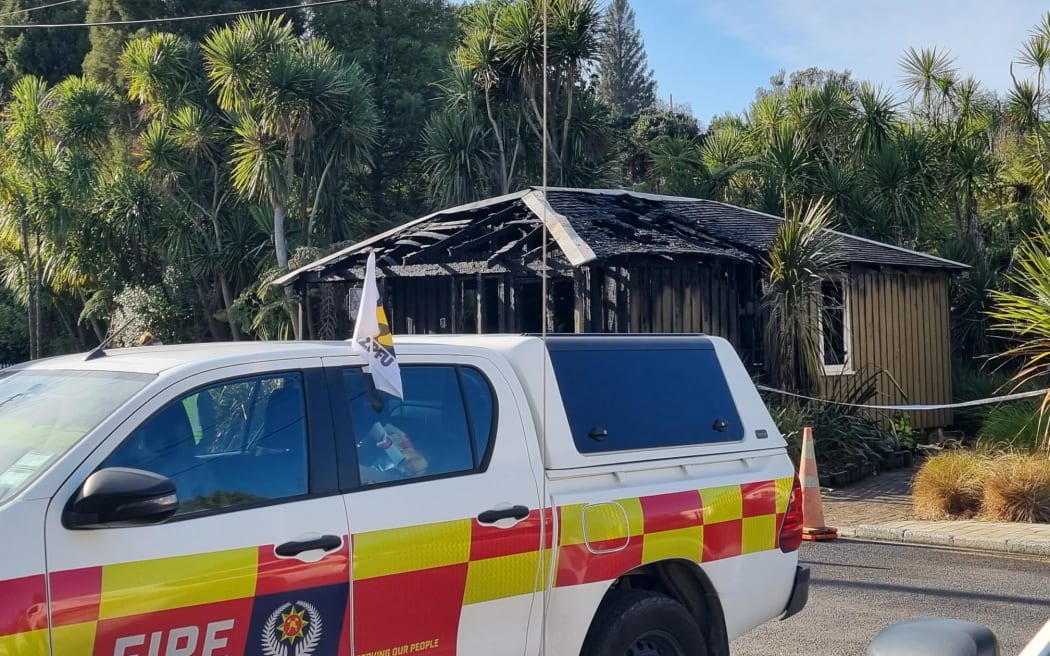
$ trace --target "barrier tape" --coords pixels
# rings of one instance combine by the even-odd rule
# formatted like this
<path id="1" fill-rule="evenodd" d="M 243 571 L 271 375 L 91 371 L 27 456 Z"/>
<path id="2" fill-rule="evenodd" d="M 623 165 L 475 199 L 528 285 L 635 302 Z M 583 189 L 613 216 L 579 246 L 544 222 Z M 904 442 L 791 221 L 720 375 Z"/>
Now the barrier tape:
<path id="1" fill-rule="evenodd" d="M 1046 395 L 1050 392 L 1050 388 L 1039 390 L 1017 393 L 1001 396 L 947 404 L 878 405 L 874 404 L 858 404 L 819 398 L 790 392 L 762 385 L 755 385 L 759 390 L 767 392 L 821 403 L 855 408 L 877 410 L 905 411 L 909 412 L 918 411 L 931 411 L 964 408 L 991 404 Z"/>

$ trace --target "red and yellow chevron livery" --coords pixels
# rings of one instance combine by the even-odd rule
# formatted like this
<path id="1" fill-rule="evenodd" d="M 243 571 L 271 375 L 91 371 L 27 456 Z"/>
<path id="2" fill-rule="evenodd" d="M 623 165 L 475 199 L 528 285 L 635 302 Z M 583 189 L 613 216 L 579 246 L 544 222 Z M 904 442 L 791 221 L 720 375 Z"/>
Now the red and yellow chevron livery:
<path id="1" fill-rule="evenodd" d="M 273 545 L 93 567 L 0 582 L 4 608 L 22 609 L 0 620 L 0 654 L 83 656 L 213 655 L 263 653 L 255 636 L 264 631 L 263 620 L 284 602 L 308 601 L 325 622 L 325 642 L 348 654 L 351 625 L 358 627 L 353 643 L 356 656 L 373 656 L 390 650 L 393 642 L 432 654 L 455 654 L 460 614 L 464 606 L 536 592 L 549 582 L 555 588 L 613 580 L 639 566 L 671 558 L 703 563 L 775 548 L 792 487 L 792 477 L 762 482 L 556 507 L 557 522 L 542 522 L 538 509 L 511 528 L 484 527 L 472 518 L 354 534 L 337 553 L 316 564 L 275 557 Z M 49 646 L 47 600 L 51 605 Z"/>

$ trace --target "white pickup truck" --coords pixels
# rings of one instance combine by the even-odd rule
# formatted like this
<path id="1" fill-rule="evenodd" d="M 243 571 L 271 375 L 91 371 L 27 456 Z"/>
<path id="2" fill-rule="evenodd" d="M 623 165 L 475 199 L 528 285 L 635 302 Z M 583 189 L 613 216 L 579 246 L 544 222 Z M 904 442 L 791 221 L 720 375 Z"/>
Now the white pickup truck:
<path id="1" fill-rule="evenodd" d="M 0 518 L 7 554 L 0 564 L 0 655 L 225 656 L 230 654 L 399 656 L 406 654 L 657 656 L 727 656 L 729 641 L 764 622 L 796 613 L 807 603 L 808 570 L 797 563 L 802 526 L 799 484 L 780 434 L 728 342 L 699 336 L 448 336 L 398 337 L 404 400 L 377 391 L 359 358 L 342 342 L 248 343 L 142 347 L 43 360 L 0 372 Z"/>

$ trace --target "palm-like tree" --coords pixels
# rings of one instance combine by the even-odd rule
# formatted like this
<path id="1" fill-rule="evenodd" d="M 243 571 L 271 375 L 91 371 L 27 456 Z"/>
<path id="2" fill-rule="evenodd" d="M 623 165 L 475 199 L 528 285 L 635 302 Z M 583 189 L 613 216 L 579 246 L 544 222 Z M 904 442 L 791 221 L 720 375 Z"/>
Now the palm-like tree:
<path id="1" fill-rule="evenodd" d="M 976 252 L 984 251 L 985 242 L 979 221 L 978 204 L 978 192 L 995 180 L 999 171 L 999 164 L 995 157 L 979 144 L 971 143 L 959 144 L 952 148 L 948 163 L 952 183 L 958 191 L 962 200 L 965 230 L 968 237 Z"/>
<path id="2" fill-rule="evenodd" d="M 136 146 L 141 171 L 173 197 L 186 220 L 186 224 L 175 226 L 188 235 L 199 235 L 196 239 L 168 241 L 175 244 L 198 243 L 208 255 L 195 274 L 216 282 L 221 294 L 223 311 L 228 311 L 237 295 L 228 270 L 218 265 L 228 240 L 222 229 L 222 217 L 233 199 L 228 180 L 230 174 L 229 161 L 233 134 L 226 119 L 207 93 L 207 82 L 200 64 L 200 54 L 196 45 L 177 35 L 162 33 L 128 42 L 121 57 L 121 69 L 128 82 L 130 98 L 138 103 L 150 121 L 138 136 Z M 228 321 L 229 333 L 235 341 L 241 337 L 236 322 Z"/>
<path id="3" fill-rule="evenodd" d="M 863 82 L 857 96 L 858 112 L 854 147 L 856 153 L 862 156 L 870 155 L 880 149 L 893 138 L 896 125 L 899 119 L 896 102 L 891 94 L 878 87 Z"/>
<path id="4" fill-rule="evenodd" d="M 693 196 L 697 193 L 698 181 L 705 171 L 700 152 L 696 144 L 690 139 L 683 137 L 664 135 L 654 139 L 649 148 L 649 155 L 652 161 L 651 180 L 655 191 L 674 195 Z"/>
<path id="5" fill-rule="evenodd" d="M 478 3 L 468 12 L 466 36 L 455 57 L 455 64 L 469 74 L 480 93 L 481 109 L 489 124 L 489 134 L 495 143 L 493 159 L 498 161 L 501 192 L 509 191 L 522 140 L 521 127 L 525 127 L 539 147 L 546 150 L 554 179 L 564 183 L 580 174 L 580 154 L 591 149 L 605 137 L 601 134 L 587 144 L 594 131 L 586 129 L 597 109 L 596 104 L 580 96 L 594 91 L 584 89 L 583 73 L 599 54 L 600 16 L 596 0 L 517 0 L 506 3 Z M 545 71 L 543 53 L 543 10 L 546 6 L 548 14 L 548 57 Z M 547 106 L 546 117 L 543 110 L 545 99 Z"/>
<path id="6" fill-rule="evenodd" d="M 10 284 L 23 285 L 30 321 L 30 356 L 38 358 L 43 352 L 43 307 L 49 293 L 60 292 L 87 293 L 91 282 L 84 269 L 84 263 L 70 243 L 85 220 L 84 207 L 91 195 L 101 167 L 101 159 L 106 156 L 114 94 L 106 85 L 74 76 L 51 88 L 42 79 L 26 75 L 13 86 L 11 101 L 4 110 L 1 120 L 7 148 L 3 158 L 3 183 L 0 187 L 0 221 L 8 238 L 7 250 L 18 252 L 21 274 L 7 277 Z"/>
<path id="7" fill-rule="evenodd" d="M 510 80 L 510 70 L 497 54 L 497 42 L 496 27 L 499 16 L 499 7 L 493 3 L 479 3 L 471 7 L 466 18 L 467 28 L 462 44 L 453 55 L 452 72 L 448 80 L 439 86 L 448 100 L 449 108 L 464 111 L 474 110 L 478 90 L 483 104 L 483 113 L 488 123 L 489 134 L 495 143 L 495 158 L 498 162 L 499 189 L 501 194 L 509 193 L 517 158 L 519 140 L 516 134 L 506 134 L 500 104 L 513 97 L 514 90 Z M 476 125 L 471 125 L 474 116 L 459 114 L 464 119 L 462 124 L 454 127 L 449 124 L 457 114 L 445 112 L 444 118 L 435 119 L 443 124 L 434 129 L 454 130 L 464 135 L 476 131 Z M 439 142 L 434 152 L 439 158 L 443 149 Z"/>
<path id="8" fill-rule="evenodd" d="M 775 190 L 781 201 L 781 210 L 786 217 L 789 213 L 791 204 L 802 202 L 807 196 L 816 170 L 812 152 L 804 135 L 789 125 L 783 124 L 776 131 L 758 160 L 769 183 Z"/>
<path id="9" fill-rule="evenodd" d="M 1030 79 L 1018 79 L 1011 64 L 1013 87 L 1007 92 L 1006 115 L 1029 144 L 1039 173 L 1034 186 L 1045 193 L 1050 191 L 1050 129 L 1047 124 L 1047 75 L 1050 70 L 1050 12 L 1047 12 L 1021 48 L 1017 64 L 1031 71 Z"/>
<path id="10" fill-rule="evenodd" d="M 709 135 L 703 142 L 699 150 L 702 164 L 707 176 L 707 197 L 729 202 L 733 200 L 733 195 L 741 190 L 740 174 L 750 171 L 754 166 L 754 160 L 748 153 L 748 147 L 744 135 L 734 125 L 729 125 Z"/>
<path id="11" fill-rule="evenodd" d="M 933 145 L 925 133 L 915 130 L 908 130 L 903 132 L 869 157 L 865 163 L 864 172 L 864 186 L 866 190 L 866 200 L 873 212 L 873 219 L 883 232 L 879 237 L 904 244 L 905 236 L 915 239 L 924 223 L 935 192 L 936 174 Z"/>
<path id="12" fill-rule="evenodd" d="M 429 120 L 424 132 L 424 142 L 426 147 L 425 168 L 428 185 L 428 194 L 432 201 L 444 206 L 458 205 L 472 201 L 487 191 L 493 157 L 485 142 L 489 132 L 472 107 L 460 112 L 450 109 L 436 114 Z M 501 179 L 501 188 L 507 189 L 506 185 Z M 500 162 L 501 176 L 505 175 Z"/>
<path id="13" fill-rule="evenodd" d="M 1006 276 L 1012 288 L 1006 291 L 991 290 L 995 305 L 990 314 L 996 329 L 1010 340 L 1011 346 L 1002 356 L 1020 362 L 1013 379 L 1017 387 L 1044 378 L 1050 358 L 1050 232 L 1044 223 L 1030 238 L 1018 247 L 1014 257 L 1013 270 Z M 1041 403 L 1041 415 L 1050 410 L 1050 394 Z M 1050 206 L 1044 201 L 1041 211 L 1044 217 L 1050 216 Z M 1050 435 L 1044 435 L 1043 448 L 1050 452 Z"/>
<path id="14" fill-rule="evenodd" d="M 958 69 L 954 66 L 954 59 L 950 53 L 936 48 L 909 49 L 899 63 L 903 73 L 902 84 L 906 90 L 910 92 L 912 100 L 918 102 L 920 116 L 936 128 L 941 122 L 948 97 L 954 84 Z"/>
<path id="15" fill-rule="evenodd" d="M 235 137 L 232 160 L 232 180 L 235 188 L 247 198 L 267 202 L 272 209 L 275 253 L 278 267 L 287 269 L 289 258 L 287 218 L 294 202 L 293 193 L 298 183 L 310 188 L 303 193 L 307 201 L 298 211 L 305 214 L 310 201 L 315 208 L 333 169 L 358 164 L 366 157 L 376 130 L 376 114 L 363 73 L 358 65 L 345 62 L 325 41 L 297 38 L 290 22 L 282 18 L 261 16 L 246 18 L 210 34 L 203 46 L 207 73 L 221 109 L 231 118 Z"/>
<path id="16" fill-rule="evenodd" d="M 806 93 L 804 99 L 803 112 L 800 118 L 801 127 L 808 141 L 816 146 L 825 161 L 833 161 L 845 154 L 849 147 L 852 134 L 855 128 L 855 119 L 857 112 L 850 93 L 843 85 L 832 81 Z"/>
<path id="17" fill-rule="evenodd" d="M 830 230 L 833 207 L 827 200 L 809 204 L 803 211 L 793 211 L 780 226 L 764 264 L 767 274 L 764 284 L 763 306 L 768 315 L 767 341 L 771 371 L 779 385 L 790 391 L 810 393 L 819 377 L 821 357 L 817 328 L 820 320 L 820 282 L 831 274 L 840 264 L 834 250 L 834 237 Z"/>

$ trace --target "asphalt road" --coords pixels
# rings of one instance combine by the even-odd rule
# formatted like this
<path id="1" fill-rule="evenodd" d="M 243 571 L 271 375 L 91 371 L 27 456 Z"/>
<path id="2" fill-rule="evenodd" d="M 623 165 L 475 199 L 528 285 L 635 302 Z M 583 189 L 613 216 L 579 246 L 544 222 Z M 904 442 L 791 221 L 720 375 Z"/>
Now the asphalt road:
<path id="1" fill-rule="evenodd" d="M 731 643 L 732 656 L 845 656 L 864 655 L 871 639 L 886 625 L 909 619 L 933 616 L 956 618 L 981 623 L 993 629 L 999 637 L 1002 656 L 1015 656 L 1050 617 L 1050 561 L 1003 557 L 968 552 L 840 539 L 832 543 L 804 544 L 800 558 L 811 565 L 812 581 L 808 607 L 791 619 L 769 623 Z"/>

